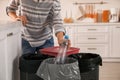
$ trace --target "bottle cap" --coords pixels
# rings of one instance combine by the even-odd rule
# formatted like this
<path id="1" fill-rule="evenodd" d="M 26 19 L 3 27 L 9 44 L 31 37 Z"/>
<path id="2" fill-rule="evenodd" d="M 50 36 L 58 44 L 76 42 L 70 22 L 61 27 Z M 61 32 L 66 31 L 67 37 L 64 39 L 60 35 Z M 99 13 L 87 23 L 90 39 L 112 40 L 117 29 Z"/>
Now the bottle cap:
<path id="1" fill-rule="evenodd" d="M 64 36 L 65 39 L 69 39 L 69 36 L 67 35 Z"/>

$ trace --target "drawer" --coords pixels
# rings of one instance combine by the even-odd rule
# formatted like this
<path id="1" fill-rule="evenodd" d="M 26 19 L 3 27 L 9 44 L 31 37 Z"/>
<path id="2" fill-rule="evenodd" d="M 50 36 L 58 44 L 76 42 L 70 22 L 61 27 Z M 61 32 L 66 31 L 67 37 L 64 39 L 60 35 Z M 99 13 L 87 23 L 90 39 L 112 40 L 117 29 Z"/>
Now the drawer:
<path id="1" fill-rule="evenodd" d="M 76 47 L 80 48 L 80 52 L 83 53 L 81 52 L 90 53 L 94 53 L 98 54 L 103 57 L 108 57 L 109 56 L 108 53 L 108 45 L 106 44 L 107 45 L 103 44 L 76 44 Z"/>
<path id="2" fill-rule="evenodd" d="M 108 43 L 108 34 L 92 34 L 82 33 L 80 34 L 76 34 L 75 37 L 75 41 L 76 39 L 75 43 Z"/>
<path id="3" fill-rule="evenodd" d="M 85 32 L 108 32 L 109 28 L 106 26 L 86 26 L 80 27 L 82 26 L 78 26 L 74 28 L 77 29 L 75 31 L 76 33 Z"/>

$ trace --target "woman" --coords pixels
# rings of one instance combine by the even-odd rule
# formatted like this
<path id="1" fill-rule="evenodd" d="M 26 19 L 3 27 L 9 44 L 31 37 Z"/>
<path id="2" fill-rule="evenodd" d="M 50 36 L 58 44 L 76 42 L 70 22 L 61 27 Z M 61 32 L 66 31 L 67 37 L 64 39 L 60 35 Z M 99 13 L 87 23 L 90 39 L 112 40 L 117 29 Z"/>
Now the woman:
<path id="1" fill-rule="evenodd" d="M 58 41 L 58 44 L 60 44 L 62 43 L 64 39 L 63 38 L 65 34 L 65 29 L 64 29 L 60 13 L 61 9 L 59 0 L 11 0 L 10 4 L 7 6 L 6 11 L 7 13 L 12 19 L 16 21 L 20 20 L 23 24 L 22 35 L 22 46 L 23 54 L 31 53 L 35 53 L 36 52 L 40 49 L 54 46 L 53 33 L 53 28 Z M 70 46 L 70 40 L 68 46 L 69 48 Z M 18 13 L 17 15 L 17 10 L 19 10 Z"/>

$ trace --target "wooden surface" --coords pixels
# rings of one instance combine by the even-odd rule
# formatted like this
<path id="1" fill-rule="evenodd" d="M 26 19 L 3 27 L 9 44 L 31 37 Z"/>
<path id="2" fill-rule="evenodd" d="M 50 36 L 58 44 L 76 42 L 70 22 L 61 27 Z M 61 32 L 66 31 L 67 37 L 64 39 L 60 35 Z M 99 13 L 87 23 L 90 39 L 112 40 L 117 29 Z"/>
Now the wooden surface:
<path id="1" fill-rule="evenodd" d="M 100 74 L 99 77 L 100 79 L 98 80 L 120 80 L 120 63 L 113 63 L 107 62 L 109 63 L 103 63 L 103 66 L 100 66 L 100 71 L 99 69 Z"/>

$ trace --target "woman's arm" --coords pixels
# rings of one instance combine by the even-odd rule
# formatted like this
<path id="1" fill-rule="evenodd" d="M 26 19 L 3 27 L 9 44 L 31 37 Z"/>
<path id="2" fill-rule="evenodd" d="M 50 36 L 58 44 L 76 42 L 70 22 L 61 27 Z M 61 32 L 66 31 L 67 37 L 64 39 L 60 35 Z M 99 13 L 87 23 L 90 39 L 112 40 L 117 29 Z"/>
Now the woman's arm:
<path id="1" fill-rule="evenodd" d="M 60 10 L 61 12 L 61 8 L 59 0 L 55 0 L 54 3 L 54 4 L 52 8 L 52 12 L 51 12 L 53 15 L 53 21 L 55 33 L 58 41 L 59 46 L 64 40 L 64 36 L 66 32 L 64 27 L 63 24 L 63 19 L 62 21 Z M 68 49 L 71 45 L 70 40 L 68 40 Z"/>
<path id="2" fill-rule="evenodd" d="M 26 17 L 25 16 L 21 16 L 17 15 L 16 11 L 18 10 L 18 7 L 20 4 L 19 0 L 11 0 L 10 4 L 6 7 L 6 11 L 7 15 L 11 17 L 14 21 L 22 21 L 23 25 L 25 25 L 27 21 Z"/>

